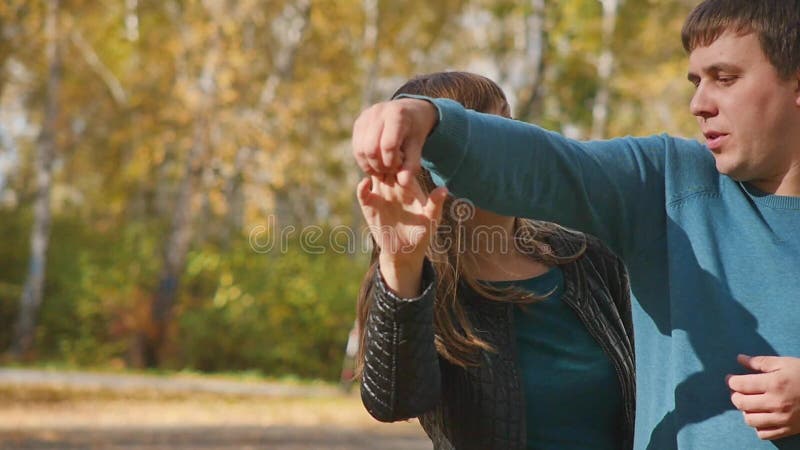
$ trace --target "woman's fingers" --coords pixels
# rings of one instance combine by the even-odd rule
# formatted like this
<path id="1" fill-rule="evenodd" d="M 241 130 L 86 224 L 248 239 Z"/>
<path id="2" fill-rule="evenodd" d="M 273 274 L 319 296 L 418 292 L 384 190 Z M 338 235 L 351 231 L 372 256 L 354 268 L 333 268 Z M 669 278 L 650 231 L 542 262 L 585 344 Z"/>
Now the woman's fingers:
<path id="1" fill-rule="evenodd" d="M 441 218 L 442 211 L 445 200 L 448 194 L 447 187 L 441 186 L 433 190 L 428 197 L 425 207 L 425 213 L 428 218 L 438 224 Z"/>
<path id="2" fill-rule="evenodd" d="M 356 191 L 357 198 L 362 207 L 369 205 L 370 197 L 374 184 L 372 178 L 374 177 L 365 177 L 358 183 Z"/>
<path id="3" fill-rule="evenodd" d="M 402 223 L 409 224 L 414 223 L 418 226 L 430 221 L 436 226 L 440 221 L 445 200 L 448 194 L 447 187 L 436 188 L 429 195 L 424 192 L 416 179 L 408 186 L 400 185 L 394 174 L 380 174 L 371 176 L 359 182 L 358 193 L 359 201 L 364 209 L 365 205 L 371 208 L 373 213 L 382 216 L 381 222 L 398 224 Z M 417 219 L 412 219 L 415 215 Z"/>

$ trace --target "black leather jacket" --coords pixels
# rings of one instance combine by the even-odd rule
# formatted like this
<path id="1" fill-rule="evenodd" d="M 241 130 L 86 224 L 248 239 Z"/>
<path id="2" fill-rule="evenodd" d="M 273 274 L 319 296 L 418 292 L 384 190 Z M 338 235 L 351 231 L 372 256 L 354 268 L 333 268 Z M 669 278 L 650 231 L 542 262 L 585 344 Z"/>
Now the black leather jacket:
<path id="1" fill-rule="evenodd" d="M 433 309 L 436 280 L 432 266 L 426 261 L 423 271 L 423 294 L 413 299 L 399 298 L 388 290 L 377 270 L 370 295 L 372 301 L 365 329 L 365 362 L 362 376 L 361 393 L 363 404 L 371 415 L 379 421 L 390 422 L 417 417 L 437 449 L 478 449 L 483 450 L 524 449 L 526 445 L 525 405 L 516 353 L 516 343 L 513 331 L 513 303 L 486 300 L 462 284 L 459 288 L 460 298 L 474 328 L 497 352 L 483 352 L 481 366 L 461 368 L 439 357 L 434 345 Z M 624 405 L 623 449 L 632 448 L 635 395 L 633 340 L 628 276 L 622 262 L 596 239 L 586 236 L 588 244 L 585 254 L 574 262 L 561 265 L 565 278 L 564 301 L 575 310 L 582 322 L 612 360 L 619 379 Z M 583 238 L 547 241 L 558 255 L 573 255 L 583 242 Z"/>

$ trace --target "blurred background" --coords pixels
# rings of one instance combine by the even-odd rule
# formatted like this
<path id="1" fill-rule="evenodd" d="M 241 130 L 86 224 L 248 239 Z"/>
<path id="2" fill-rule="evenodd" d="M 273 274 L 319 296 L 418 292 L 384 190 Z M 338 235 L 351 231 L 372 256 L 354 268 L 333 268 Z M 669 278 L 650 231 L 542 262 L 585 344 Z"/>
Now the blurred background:
<path id="1" fill-rule="evenodd" d="M 668 132 L 693 138 L 696 127 L 687 107 L 692 85 L 685 80 L 686 62 L 679 35 L 681 23 L 697 0 L 94 0 L 3 0 L 0 4 L 0 351 L 3 365 L 125 371 L 138 370 L 244 373 L 263 378 L 339 381 L 359 285 L 370 254 L 353 190 L 360 175 L 350 155 L 350 129 L 360 109 L 386 98 L 410 76 L 441 70 L 470 70 L 493 78 L 507 91 L 515 119 L 534 122 L 580 139 Z"/>

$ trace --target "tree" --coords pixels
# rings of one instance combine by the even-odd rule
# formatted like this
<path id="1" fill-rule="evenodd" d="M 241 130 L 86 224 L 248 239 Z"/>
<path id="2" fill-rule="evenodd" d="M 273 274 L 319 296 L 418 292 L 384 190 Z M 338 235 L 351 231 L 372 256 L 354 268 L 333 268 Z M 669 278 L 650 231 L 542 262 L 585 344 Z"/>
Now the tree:
<path id="1" fill-rule="evenodd" d="M 19 313 L 10 352 L 16 358 L 24 356 L 32 347 L 35 335 L 36 318 L 42 303 L 51 223 L 51 195 L 53 172 L 52 166 L 56 151 L 56 134 L 62 73 L 61 48 L 61 34 L 59 26 L 59 0 L 51 0 L 48 4 L 46 24 L 48 72 L 45 117 L 38 140 L 35 162 L 37 189 L 34 205 L 34 222 L 30 240 L 31 249 L 28 273 L 20 303 Z"/>
<path id="2" fill-rule="evenodd" d="M 621 0 L 599 0 L 602 6 L 602 23 L 600 55 L 597 60 L 597 67 L 598 87 L 592 111 L 593 122 L 590 137 L 594 139 L 599 139 L 604 137 L 606 131 L 608 119 L 610 98 L 610 82 L 614 67 L 614 54 L 611 47 L 616 25 L 619 4 Z"/>
<path id="3" fill-rule="evenodd" d="M 207 41 L 210 47 L 205 55 L 201 71 L 195 78 L 188 71 L 189 64 L 186 60 L 190 44 L 187 37 L 183 42 L 183 50 L 178 57 L 182 59 L 177 66 L 187 71 L 179 74 L 180 78 L 194 84 L 191 94 L 196 100 L 192 111 L 193 123 L 193 132 L 190 151 L 186 154 L 184 173 L 179 186 L 169 230 L 164 244 L 162 266 L 157 287 L 151 306 L 152 326 L 144 339 L 143 354 L 143 362 L 148 367 L 159 367 L 160 353 L 172 314 L 192 237 L 194 197 L 203 171 L 209 160 L 211 144 L 209 134 L 213 112 L 216 102 L 216 79 L 221 57 L 221 31 L 218 24 L 212 21 L 209 25 Z M 186 25 L 176 13 L 174 20 L 183 36 L 187 34 Z M 210 10 L 209 17 L 214 13 Z"/>

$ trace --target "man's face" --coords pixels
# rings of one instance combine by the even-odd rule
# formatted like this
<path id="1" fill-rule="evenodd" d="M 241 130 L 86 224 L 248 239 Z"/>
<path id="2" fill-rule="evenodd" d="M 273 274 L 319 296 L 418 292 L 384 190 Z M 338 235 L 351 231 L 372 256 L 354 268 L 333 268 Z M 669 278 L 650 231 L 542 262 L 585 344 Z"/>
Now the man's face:
<path id="1" fill-rule="evenodd" d="M 715 158 L 718 171 L 738 180 L 765 183 L 783 177 L 798 158 L 800 120 L 800 89 L 797 75 L 787 80 L 781 78 L 762 50 L 757 36 L 752 33 L 741 36 L 726 31 L 709 46 L 694 48 L 689 57 L 689 80 L 697 87 L 689 107 L 697 118 L 710 150 Z"/>

